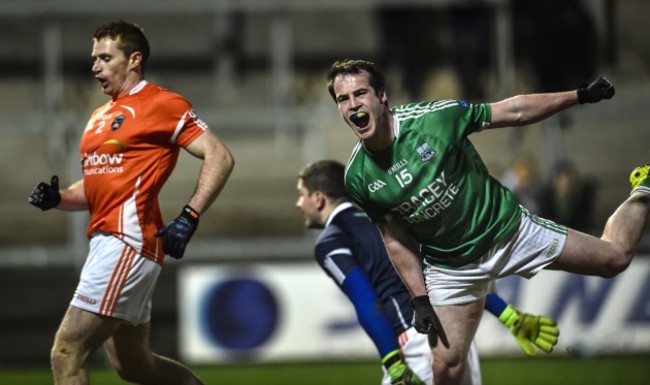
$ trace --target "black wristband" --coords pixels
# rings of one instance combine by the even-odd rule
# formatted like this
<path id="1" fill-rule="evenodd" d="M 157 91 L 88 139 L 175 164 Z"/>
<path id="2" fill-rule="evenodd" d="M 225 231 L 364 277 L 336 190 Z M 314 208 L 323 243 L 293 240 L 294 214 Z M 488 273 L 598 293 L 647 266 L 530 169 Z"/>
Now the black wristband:
<path id="1" fill-rule="evenodd" d="M 388 370 L 392 365 L 398 362 L 402 359 L 400 354 L 399 353 L 395 354 L 394 354 L 381 364 Z"/>
<path id="2" fill-rule="evenodd" d="M 588 84 L 584 84 L 580 85 L 577 90 L 577 93 L 578 101 L 581 105 L 582 104 L 590 102 L 587 91 Z"/>
<path id="3" fill-rule="evenodd" d="M 198 225 L 200 214 L 190 206 L 189 205 L 185 205 L 181 213 L 181 216 L 185 218 L 191 223 L 195 225 Z"/>

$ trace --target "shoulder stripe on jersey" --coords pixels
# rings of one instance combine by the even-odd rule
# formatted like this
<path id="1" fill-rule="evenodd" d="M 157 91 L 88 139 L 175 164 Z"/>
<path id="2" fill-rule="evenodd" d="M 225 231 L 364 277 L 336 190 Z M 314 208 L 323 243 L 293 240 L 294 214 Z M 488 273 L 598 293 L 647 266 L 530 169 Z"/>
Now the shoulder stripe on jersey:
<path id="1" fill-rule="evenodd" d="M 339 285 L 342 285 L 344 280 L 345 280 L 345 275 L 333 261 L 330 257 L 327 257 L 324 261 L 324 266 L 330 273 Z"/>
<path id="2" fill-rule="evenodd" d="M 345 168 L 344 173 L 344 183 L 346 182 L 349 168 L 352 163 L 358 152 L 362 150 L 362 142 L 360 141 L 359 140 L 353 149 L 351 154 L 348 160 L 348 162 Z"/>
<path id="3" fill-rule="evenodd" d="M 424 105 L 410 105 L 396 110 L 397 114 L 396 114 L 399 121 L 418 118 L 428 113 L 456 106 L 458 102 L 454 100 L 445 100 L 443 101 L 431 102 Z"/>
<path id="4" fill-rule="evenodd" d="M 332 255 L 339 254 L 352 255 L 352 251 L 348 248 L 339 248 L 329 252 L 326 256 L 326 258 L 330 258 Z"/>
<path id="5" fill-rule="evenodd" d="M 186 118 L 188 114 L 191 110 L 187 110 L 182 116 L 178 122 L 173 134 L 170 140 L 171 143 L 175 143 L 181 131 L 185 124 Z"/>

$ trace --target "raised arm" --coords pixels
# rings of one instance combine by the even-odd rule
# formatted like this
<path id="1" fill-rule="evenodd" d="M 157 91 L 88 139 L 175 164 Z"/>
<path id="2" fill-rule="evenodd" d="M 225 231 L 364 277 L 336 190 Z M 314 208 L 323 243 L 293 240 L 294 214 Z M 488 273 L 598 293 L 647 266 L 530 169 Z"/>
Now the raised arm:
<path id="1" fill-rule="evenodd" d="M 576 90 L 570 91 L 551 93 L 520 95 L 516 96 L 497 102 L 491 104 L 492 118 L 489 128 L 524 126 L 540 121 L 554 114 L 577 104 L 588 103 L 596 103 L 603 99 L 610 99 L 615 93 L 614 87 L 605 77 L 600 77 L 587 86 L 582 86 Z"/>

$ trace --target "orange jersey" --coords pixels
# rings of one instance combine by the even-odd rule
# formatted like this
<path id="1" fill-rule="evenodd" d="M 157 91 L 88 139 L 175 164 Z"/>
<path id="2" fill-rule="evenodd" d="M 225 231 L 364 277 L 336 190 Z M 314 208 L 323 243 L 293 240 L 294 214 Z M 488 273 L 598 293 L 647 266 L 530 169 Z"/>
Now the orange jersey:
<path id="1" fill-rule="evenodd" d="M 206 124 L 197 117 L 188 101 L 182 96 L 143 81 L 128 94 L 110 101 L 93 112 L 81 138 L 80 149 L 83 172 L 84 187 L 91 217 L 87 232 L 88 237 L 98 231 L 109 233 L 123 240 L 139 253 L 161 264 L 164 257 L 161 242 L 154 234 L 163 224 L 158 199 L 159 193 L 175 166 L 180 148 L 188 145 L 208 128 Z"/>

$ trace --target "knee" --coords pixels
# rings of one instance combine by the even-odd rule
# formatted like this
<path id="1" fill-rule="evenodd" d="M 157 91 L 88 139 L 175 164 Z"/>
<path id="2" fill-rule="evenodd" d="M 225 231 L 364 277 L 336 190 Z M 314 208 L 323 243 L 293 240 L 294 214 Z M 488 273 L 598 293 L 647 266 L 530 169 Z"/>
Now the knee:
<path id="1" fill-rule="evenodd" d="M 433 365 L 432 365 L 434 382 L 436 385 L 461 384 L 462 376 L 464 372 L 464 368 L 462 360 L 446 360 L 439 358 L 434 360 Z"/>
<path id="2" fill-rule="evenodd" d="M 606 263 L 602 272 L 600 276 L 604 278 L 612 278 L 616 276 L 626 270 L 629 266 L 632 260 L 633 256 L 633 252 L 630 250 L 618 250 L 613 253 Z"/>
<path id="3" fill-rule="evenodd" d="M 74 373 L 81 369 L 84 365 L 84 357 L 79 348 L 72 344 L 60 339 L 56 339 L 50 353 L 50 359 L 52 370 L 56 373 L 63 375 L 70 373 Z"/>

